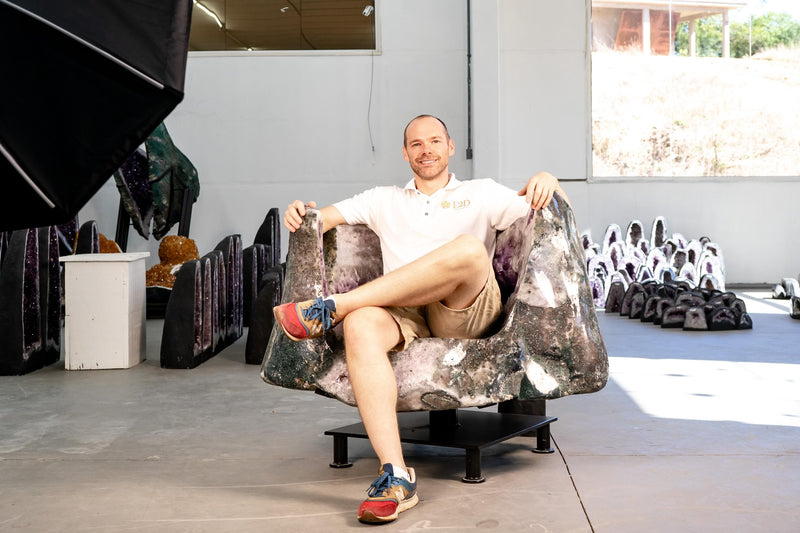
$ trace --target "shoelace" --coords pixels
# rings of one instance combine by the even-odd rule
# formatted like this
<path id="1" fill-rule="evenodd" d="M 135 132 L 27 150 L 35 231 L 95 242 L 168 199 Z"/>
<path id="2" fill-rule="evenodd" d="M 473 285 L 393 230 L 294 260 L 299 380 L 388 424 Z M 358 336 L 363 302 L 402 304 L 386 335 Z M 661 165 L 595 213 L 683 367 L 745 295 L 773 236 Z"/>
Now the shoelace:
<path id="1" fill-rule="evenodd" d="M 306 309 L 302 311 L 304 319 L 309 320 L 319 320 L 322 324 L 323 331 L 329 330 L 332 326 L 331 310 L 325 305 L 325 302 L 320 296 Z"/>
<path id="2" fill-rule="evenodd" d="M 399 483 L 398 479 L 386 472 L 384 472 L 373 482 L 367 490 L 368 497 L 372 497 L 385 494 L 392 486 Z"/>

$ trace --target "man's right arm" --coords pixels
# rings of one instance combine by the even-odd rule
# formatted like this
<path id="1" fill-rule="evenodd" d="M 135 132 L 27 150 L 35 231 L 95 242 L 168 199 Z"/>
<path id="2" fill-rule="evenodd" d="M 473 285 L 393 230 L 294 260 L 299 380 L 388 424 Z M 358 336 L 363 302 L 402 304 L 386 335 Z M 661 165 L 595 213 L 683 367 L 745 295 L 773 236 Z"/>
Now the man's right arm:
<path id="1" fill-rule="evenodd" d="M 289 205 L 284 215 L 284 223 L 287 229 L 291 232 L 296 231 L 302 224 L 302 220 L 306 213 L 306 207 L 316 208 L 316 202 L 310 201 L 306 204 L 300 200 L 296 200 Z M 343 216 L 335 206 L 331 205 L 324 208 L 320 209 L 323 225 L 323 233 L 330 229 L 346 222 Z"/>

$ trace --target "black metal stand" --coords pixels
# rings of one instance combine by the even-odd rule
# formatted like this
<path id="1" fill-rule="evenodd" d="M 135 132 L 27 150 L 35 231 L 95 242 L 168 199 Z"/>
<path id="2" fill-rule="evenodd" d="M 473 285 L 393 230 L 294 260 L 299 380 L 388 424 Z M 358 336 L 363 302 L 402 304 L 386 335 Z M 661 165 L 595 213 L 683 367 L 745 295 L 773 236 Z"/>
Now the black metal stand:
<path id="1" fill-rule="evenodd" d="M 536 433 L 537 439 L 537 452 L 544 453 L 550 452 L 550 424 L 558 418 L 539 415 L 458 410 L 441 411 L 398 413 L 398 419 L 401 442 L 465 449 L 466 455 L 466 474 L 462 480 L 471 483 L 479 483 L 486 480 L 481 473 L 481 449 L 504 441 L 517 436 Z M 363 424 L 358 423 L 327 431 L 325 435 L 333 436 L 333 462 L 329 465 L 337 469 L 352 466 L 348 459 L 347 438 L 368 438 Z"/>

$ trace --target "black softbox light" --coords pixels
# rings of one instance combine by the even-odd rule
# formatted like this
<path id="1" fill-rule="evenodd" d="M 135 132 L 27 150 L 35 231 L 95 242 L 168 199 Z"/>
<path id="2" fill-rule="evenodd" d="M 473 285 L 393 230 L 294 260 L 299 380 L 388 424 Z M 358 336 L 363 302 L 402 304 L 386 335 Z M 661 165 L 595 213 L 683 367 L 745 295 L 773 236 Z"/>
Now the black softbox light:
<path id="1" fill-rule="evenodd" d="M 182 99 L 192 8 L 192 0 L 0 0 L 0 191 L 0 231 L 64 223 L 72 219 L 80 209 Z"/>

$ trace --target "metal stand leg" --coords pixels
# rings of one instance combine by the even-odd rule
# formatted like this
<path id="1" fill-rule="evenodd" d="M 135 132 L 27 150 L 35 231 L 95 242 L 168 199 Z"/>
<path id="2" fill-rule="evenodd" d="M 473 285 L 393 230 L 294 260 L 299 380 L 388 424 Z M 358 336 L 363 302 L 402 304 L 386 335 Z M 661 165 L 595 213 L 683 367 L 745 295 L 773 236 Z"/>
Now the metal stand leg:
<path id="1" fill-rule="evenodd" d="M 429 421 L 431 431 L 439 434 L 451 432 L 459 426 L 457 409 L 447 409 L 449 410 L 435 411 L 429 411 Z"/>
<path id="2" fill-rule="evenodd" d="M 481 473 L 481 452 L 479 448 L 466 448 L 466 475 L 462 479 L 463 482 L 470 483 L 483 483 L 485 480 Z"/>
<path id="3" fill-rule="evenodd" d="M 342 468 L 351 467 L 352 463 L 348 462 L 348 452 L 347 437 L 338 435 L 333 436 L 333 461 L 328 465 L 333 468 Z"/>
<path id="4" fill-rule="evenodd" d="M 554 449 L 551 447 L 550 430 L 550 425 L 546 424 L 536 430 L 537 445 L 535 449 L 531 450 L 535 453 L 544 454 L 554 453 Z"/>

